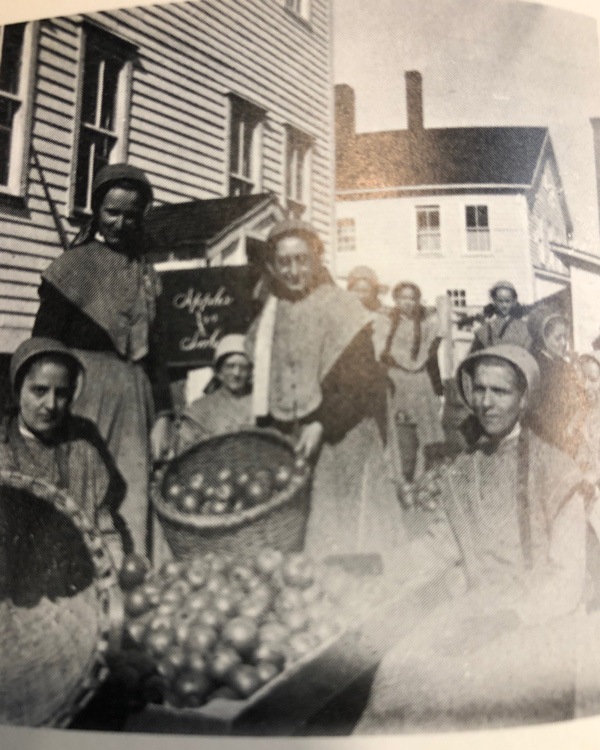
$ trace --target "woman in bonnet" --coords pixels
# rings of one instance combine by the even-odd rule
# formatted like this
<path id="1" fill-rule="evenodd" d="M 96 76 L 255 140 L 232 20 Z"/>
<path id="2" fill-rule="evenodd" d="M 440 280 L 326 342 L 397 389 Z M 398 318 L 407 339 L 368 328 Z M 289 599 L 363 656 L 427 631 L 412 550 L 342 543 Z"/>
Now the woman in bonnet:
<path id="1" fill-rule="evenodd" d="M 166 367 L 161 355 L 157 320 L 158 278 L 144 254 L 142 235 L 143 215 L 153 196 L 151 186 L 144 172 L 126 164 L 113 164 L 100 170 L 92 186 L 92 218 L 89 225 L 74 242 L 72 248 L 52 262 L 43 274 L 39 292 L 41 301 L 34 328 L 34 335 L 54 337 L 72 349 L 84 365 L 88 376 L 83 389 L 73 406 L 74 413 L 86 417 L 96 424 L 127 484 L 127 494 L 121 510 L 129 531 L 129 547 L 145 553 L 149 545 L 148 486 L 152 456 L 156 459 L 167 445 L 167 419 L 164 414 L 155 421 L 155 408 L 160 412 L 171 407 Z M 153 428 L 153 451 L 150 445 L 150 435 Z"/>
<path id="2" fill-rule="evenodd" d="M 370 316 L 356 296 L 335 286 L 322 263 L 323 246 L 317 232 L 310 224 L 293 219 L 280 222 L 270 231 L 265 268 L 267 298 L 261 314 L 251 327 L 247 337 L 248 351 L 254 363 L 253 412 L 259 424 L 268 424 L 295 438 L 297 453 L 314 464 L 314 479 L 305 550 L 316 559 L 337 553 L 380 552 L 388 563 L 389 556 L 402 550 L 404 537 L 400 509 L 391 484 L 386 483 L 383 462 L 383 443 L 385 428 L 385 376 L 374 355 Z"/>

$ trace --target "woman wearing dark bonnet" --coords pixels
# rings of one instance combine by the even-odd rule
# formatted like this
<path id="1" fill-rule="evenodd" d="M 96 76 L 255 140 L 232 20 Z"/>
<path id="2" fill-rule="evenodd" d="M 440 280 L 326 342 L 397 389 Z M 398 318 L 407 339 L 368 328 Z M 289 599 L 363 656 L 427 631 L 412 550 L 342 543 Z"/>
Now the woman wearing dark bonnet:
<path id="1" fill-rule="evenodd" d="M 161 356 L 160 337 L 157 322 L 157 302 L 160 290 L 158 278 L 144 254 L 142 227 L 144 211 L 152 200 L 152 188 L 145 174 L 137 168 L 124 164 L 114 164 L 101 169 L 94 181 L 92 191 L 92 220 L 69 250 L 52 262 L 43 274 L 39 292 L 41 301 L 34 328 L 34 335 L 53 336 L 72 348 L 84 364 L 88 375 L 84 388 L 74 403 L 74 412 L 91 420 L 98 428 L 127 484 L 127 494 L 122 509 L 129 533 L 128 551 L 133 547 L 144 554 L 149 546 L 148 486 L 152 457 L 158 458 L 167 447 L 168 419 L 164 414 L 155 419 L 155 407 L 159 412 L 171 408 L 166 366 Z"/>

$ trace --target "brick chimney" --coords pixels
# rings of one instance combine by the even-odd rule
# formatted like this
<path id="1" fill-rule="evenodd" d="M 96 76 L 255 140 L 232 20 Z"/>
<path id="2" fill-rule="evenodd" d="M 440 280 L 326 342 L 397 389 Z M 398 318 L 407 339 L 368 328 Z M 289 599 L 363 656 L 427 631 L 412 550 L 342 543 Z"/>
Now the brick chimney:
<path id="1" fill-rule="evenodd" d="M 409 131 L 420 131 L 424 128 L 423 105 L 422 78 L 421 73 L 417 71 L 407 71 L 405 74 L 407 113 L 407 124 Z"/>
<path id="2" fill-rule="evenodd" d="M 343 147 L 352 142 L 355 136 L 355 93 L 353 88 L 347 84 L 337 84 L 335 87 L 335 116 L 336 146 Z"/>

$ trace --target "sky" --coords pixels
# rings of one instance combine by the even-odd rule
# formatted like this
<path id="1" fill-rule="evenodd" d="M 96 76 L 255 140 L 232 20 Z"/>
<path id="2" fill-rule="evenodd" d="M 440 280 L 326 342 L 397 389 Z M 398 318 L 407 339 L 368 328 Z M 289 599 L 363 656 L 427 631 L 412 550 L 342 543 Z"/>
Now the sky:
<path id="1" fill-rule="evenodd" d="M 573 245 L 583 251 L 600 253 L 600 237 L 591 117 L 600 117 L 600 57 L 596 20 L 580 14 L 512 0 L 334 0 L 334 82 L 350 84 L 356 91 L 357 125 L 358 132 L 406 128 L 404 71 L 417 69 L 422 73 L 425 127 L 521 125 L 549 127 L 574 227 Z"/>

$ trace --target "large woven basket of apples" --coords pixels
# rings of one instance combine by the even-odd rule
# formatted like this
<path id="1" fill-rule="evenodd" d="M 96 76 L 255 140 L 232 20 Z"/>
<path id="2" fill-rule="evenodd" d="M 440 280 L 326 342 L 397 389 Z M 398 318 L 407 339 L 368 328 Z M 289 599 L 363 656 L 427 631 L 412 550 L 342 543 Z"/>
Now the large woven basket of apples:
<path id="1" fill-rule="evenodd" d="M 152 486 L 152 501 L 169 546 L 175 559 L 185 559 L 202 552 L 246 554 L 250 555 L 267 546 L 287 552 L 302 551 L 308 514 L 311 471 L 305 461 L 295 457 L 292 442 L 280 434 L 265 430 L 249 430 L 214 437 L 196 445 L 171 461 L 157 473 Z"/>

